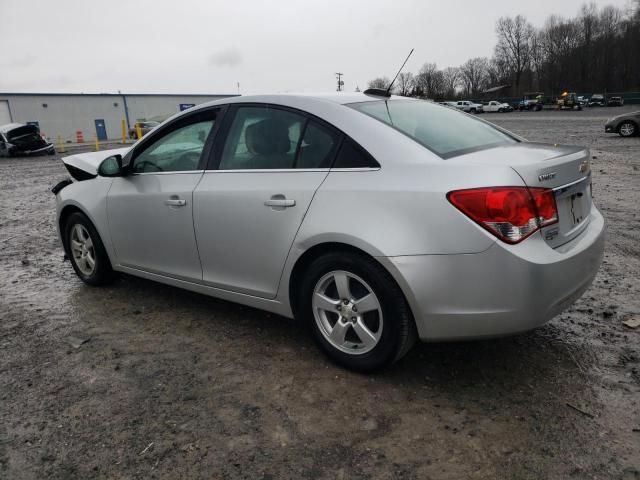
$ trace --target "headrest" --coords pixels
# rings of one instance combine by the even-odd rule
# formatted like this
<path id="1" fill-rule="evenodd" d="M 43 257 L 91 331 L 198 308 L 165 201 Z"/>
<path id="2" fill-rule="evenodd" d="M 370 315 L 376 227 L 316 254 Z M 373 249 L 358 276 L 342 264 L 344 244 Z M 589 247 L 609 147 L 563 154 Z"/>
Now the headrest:
<path id="1" fill-rule="evenodd" d="M 278 119 L 269 118 L 258 122 L 247 127 L 245 133 L 245 139 L 248 150 L 253 154 L 268 155 L 278 153 L 283 154 L 289 152 L 291 146 L 289 136 L 289 128 L 284 122 Z"/>

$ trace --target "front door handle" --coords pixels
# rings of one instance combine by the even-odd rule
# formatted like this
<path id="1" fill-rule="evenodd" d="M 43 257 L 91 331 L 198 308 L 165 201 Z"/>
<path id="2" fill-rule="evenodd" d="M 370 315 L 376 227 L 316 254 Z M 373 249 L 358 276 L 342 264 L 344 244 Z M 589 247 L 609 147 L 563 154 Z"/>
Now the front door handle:
<path id="1" fill-rule="evenodd" d="M 164 201 L 164 204 L 168 206 L 173 206 L 178 207 L 185 206 L 187 202 L 186 201 L 186 200 L 175 198 L 171 198 Z"/>
<path id="2" fill-rule="evenodd" d="M 269 200 L 263 202 L 265 206 L 280 208 L 292 207 L 296 205 L 295 200 L 291 199 L 286 199 L 282 194 L 272 196 Z"/>

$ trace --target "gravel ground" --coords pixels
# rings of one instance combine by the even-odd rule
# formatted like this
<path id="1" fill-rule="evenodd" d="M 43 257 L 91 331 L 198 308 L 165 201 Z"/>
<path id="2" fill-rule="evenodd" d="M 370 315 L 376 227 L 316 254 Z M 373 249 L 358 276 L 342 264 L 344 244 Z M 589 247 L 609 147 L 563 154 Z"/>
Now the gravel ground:
<path id="1" fill-rule="evenodd" d="M 82 284 L 62 257 L 54 226 L 54 199 L 48 189 L 66 174 L 59 159 L 51 157 L 0 160 L 0 478 L 151 478 L 344 479 L 350 478 L 481 479 L 640 478 L 640 330 L 623 326 L 623 321 L 640 314 L 640 138 L 625 139 L 602 133 L 605 118 L 624 109 L 591 109 L 580 112 L 526 112 L 483 116 L 531 140 L 591 146 L 595 201 L 609 222 L 605 261 L 592 287 L 573 307 L 536 331 L 515 337 L 481 342 L 418 345 L 406 358 L 380 374 L 363 376 L 333 366 L 317 351 L 310 338 L 295 322 L 255 310 L 124 275 L 109 288 L 91 288 Z"/>

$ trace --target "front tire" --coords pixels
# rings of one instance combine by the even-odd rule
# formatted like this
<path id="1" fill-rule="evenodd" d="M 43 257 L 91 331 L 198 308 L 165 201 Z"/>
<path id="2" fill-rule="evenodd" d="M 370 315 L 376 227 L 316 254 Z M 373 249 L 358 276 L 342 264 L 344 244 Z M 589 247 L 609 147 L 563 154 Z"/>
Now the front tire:
<path id="1" fill-rule="evenodd" d="M 298 305 L 306 323 L 311 327 L 316 341 L 325 354 L 338 364 L 351 370 L 366 372 L 378 370 L 396 361 L 406 354 L 416 339 L 415 325 L 403 293 L 389 274 L 378 262 L 363 255 L 343 252 L 325 254 L 313 261 L 306 270 L 299 294 Z"/>
<path id="2" fill-rule="evenodd" d="M 106 284 L 112 281 L 114 277 L 114 272 L 103 244 L 95 228 L 89 219 L 83 213 L 77 212 L 70 215 L 65 224 L 65 244 L 70 261 L 78 277 L 85 283 L 92 286 L 98 286 Z"/>
<path id="3" fill-rule="evenodd" d="M 629 121 L 625 121 L 619 125 L 618 130 L 619 135 L 623 137 L 630 137 L 638 134 L 638 128 L 634 122 Z"/>

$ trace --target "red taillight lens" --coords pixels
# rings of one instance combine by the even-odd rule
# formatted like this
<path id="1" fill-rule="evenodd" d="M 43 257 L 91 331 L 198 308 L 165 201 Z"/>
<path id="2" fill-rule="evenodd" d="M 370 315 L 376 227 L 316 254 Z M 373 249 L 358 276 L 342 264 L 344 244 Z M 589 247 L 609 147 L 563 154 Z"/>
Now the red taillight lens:
<path id="1" fill-rule="evenodd" d="M 542 227 L 556 223 L 558 219 L 557 210 L 553 191 L 542 188 L 512 187 L 493 187 L 489 188 L 476 188 L 449 192 L 447 196 L 450 202 L 470 218 L 505 242 L 513 244 L 518 243 Z"/>

